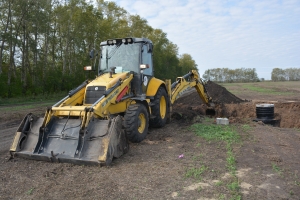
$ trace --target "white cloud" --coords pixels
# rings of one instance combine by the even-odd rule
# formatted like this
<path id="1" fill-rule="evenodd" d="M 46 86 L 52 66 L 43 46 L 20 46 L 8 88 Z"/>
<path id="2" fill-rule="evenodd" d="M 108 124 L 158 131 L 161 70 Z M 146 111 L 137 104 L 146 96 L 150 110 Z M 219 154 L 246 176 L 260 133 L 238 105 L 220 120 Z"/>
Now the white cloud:
<path id="1" fill-rule="evenodd" d="M 159 28 L 166 32 L 169 39 L 173 42 L 178 45 L 180 54 L 185 53 L 190 53 L 197 63 L 201 73 L 210 68 L 223 67 L 227 67 L 232 69 L 243 67 L 255 68 L 260 78 L 270 79 L 272 69 L 275 67 L 283 68 L 294 67 L 300 68 L 300 1 L 296 0 L 284 0 L 280 1 L 276 0 L 226 0 L 171 0 L 117 0 L 116 3 L 127 10 L 131 14 L 137 14 L 146 19 L 153 28 Z"/>

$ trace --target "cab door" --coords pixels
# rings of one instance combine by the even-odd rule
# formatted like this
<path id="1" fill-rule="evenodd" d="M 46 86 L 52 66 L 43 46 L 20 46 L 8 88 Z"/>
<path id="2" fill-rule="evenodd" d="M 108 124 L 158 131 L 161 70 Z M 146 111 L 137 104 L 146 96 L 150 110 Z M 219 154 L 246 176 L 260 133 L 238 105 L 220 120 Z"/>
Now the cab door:
<path id="1" fill-rule="evenodd" d="M 150 67 L 148 68 L 143 70 L 142 81 L 142 89 L 143 93 L 146 93 L 147 89 L 148 86 L 150 81 L 153 76 L 153 70 L 152 51 L 153 47 L 151 43 L 145 43 L 147 44 L 143 44 L 141 50 L 141 62 L 142 64 L 146 64 Z"/>

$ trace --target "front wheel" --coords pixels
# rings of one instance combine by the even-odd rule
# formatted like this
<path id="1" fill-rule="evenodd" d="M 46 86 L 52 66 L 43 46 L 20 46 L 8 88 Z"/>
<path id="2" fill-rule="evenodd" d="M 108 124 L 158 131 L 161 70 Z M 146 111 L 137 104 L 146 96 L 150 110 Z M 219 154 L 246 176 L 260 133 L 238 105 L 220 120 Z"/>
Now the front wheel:
<path id="1" fill-rule="evenodd" d="M 159 87 L 153 101 L 152 100 L 153 105 L 151 107 L 151 114 L 155 117 L 151 119 L 150 120 L 150 126 L 153 127 L 162 127 L 166 124 L 167 120 L 167 116 L 170 111 L 169 102 L 168 96 L 166 91 L 165 88 L 161 87 Z"/>
<path id="2" fill-rule="evenodd" d="M 127 109 L 124 118 L 124 126 L 128 140 L 135 143 L 138 143 L 145 139 L 146 136 L 148 132 L 149 120 L 149 115 L 147 110 L 145 106 L 142 104 L 137 103 L 137 104 L 130 105 Z"/>

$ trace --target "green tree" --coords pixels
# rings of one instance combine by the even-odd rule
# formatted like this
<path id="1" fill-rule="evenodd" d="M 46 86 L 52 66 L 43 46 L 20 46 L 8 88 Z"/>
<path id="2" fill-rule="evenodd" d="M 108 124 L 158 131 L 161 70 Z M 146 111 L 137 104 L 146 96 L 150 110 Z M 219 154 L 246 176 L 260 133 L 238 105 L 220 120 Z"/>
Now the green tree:
<path id="1" fill-rule="evenodd" d="M 286 75 L 284 70 L 279 68 L 274 68 L 272 71 L 271 76 L 271 80 L 274 81 L 286 81 L 287 79 L 286 80 Z"/>
<path id="2" fill-rule="evenodd" d="M 240 68 L 232 70 L 233 69 L 223 68 L 213 68 L 215 69 L 210 69 L 205 71 L 202 77 L 207 80 L 209 80 L 217 82 L 254 82 L 259 81 L 259 79 L 255 68 Z"/>
<path id="3" fill-rule="evenodd" d="M 134 37 L 146 37 L 153 41 L 154 47 L 154 63 L 155 75 L 160 79 L 170 78 L 174 80 L 177 76 L 181 76 L 188 71 L 197 67 L 197 65 L 190 55 L 186 54 L 178 57 L 178 46 L 169 40 L 166 33 L 159 29 L 155 29 L 150 26 L 146 20 L 137 15 L 131 15 L 124 9 L 120 7 L 115 3 L 102 0 L 98 0 L 96 6 L 84 0 L 71 0 L 67 1 L 57 0 L 44 0 L 40 1 L 32 0 L 9 0 L 0 2 L 0 26 L 1 30 L 0 37 L 0 97 L 11 97 L 21 95 L 30 95 L 40 93 L 48 93 L 69 90 L 81 83 L 88 76 L 92 78 L 92 73 L 88 75 L 83 71 L 83 66 L 93 64 L 89 58 L 88 53 L 91 49 L 100 49 L 100 42 L 111 38 Z"/>
<path id="4" fill-rule="evenodd" d="M 196 60 L 193 60 L 191 55 L 189 54 L 182 54 L 181 56 L 180 54 L 179 61 L 179 66 L 181 70 L 181 73 L 184 74 L 185 74 L 192 70 L 197 70 L 197 65 L 195 61 Z"/>
<path id="5" fill-rule="evenodd" d="M 288 68 L 284 70 L 287 77 L 287 80 L 292 81 L 299 81 L 300 79 L 300 68 Z"/>

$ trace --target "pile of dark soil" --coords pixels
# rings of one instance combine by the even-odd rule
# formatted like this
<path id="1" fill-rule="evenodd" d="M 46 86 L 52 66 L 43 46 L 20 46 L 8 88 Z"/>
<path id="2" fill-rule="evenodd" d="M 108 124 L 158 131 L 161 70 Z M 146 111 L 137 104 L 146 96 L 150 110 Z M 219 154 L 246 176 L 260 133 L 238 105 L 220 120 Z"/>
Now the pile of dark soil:
<path id="1" fill-rule="evenodd" d="M 208 81 L 206 85 L 206 88 L 209 95 L 212 99 L 214 103 L 222 104 L 220 103 L 226 104 L 233 103 L 235 104 L 245 102 L 246 100 L 245 101 L 237 97 L 231 93 L 225 88 L 211 81 Z"/>
<path id="2" fill-rule="evenodd" d="M 202 100 L 196 90 L 192 92 L 188 93 L 177 99 L 173 105 L 172 112 L 172 118 L 181 122 L 188 123 L 188 124 L 196 122 L 195 121 L 195 117 L 197 116 L 206 115 L 207 108 L 209 108 L 207 106 Z M 208 81 L 206 85 L 206 89 L 213 102 L 217 105 L 222 104 L 236 104 L 240 103 L 245 102 L 245 101 L 237 97 L 231 93 L 225 88 L 211 81 Z M 199 116 L 197 120 L 201 119 L 199 118 Z"/>
<path id="3" fill-rule="evenodd" d="M 225 88 L 211 81 L 208 81 L 205 87 L 207 91 L 209 96 L 211 97 L 213 102 L 219 104 L 226 104 L 235 103 L 233 104 L 241 103 L 246 101 L 248 100 L 243 100 L 237 97 L 231 93 Z M 175 102 L 174 107 L 176 107 L 176 105 L 185 104 L 191 106 L 198 106 L 202 104 L 203 104 L 203 102 L 196 91 L 195 89 L 194 92 L 188 94 L 181 97 Z"/>

